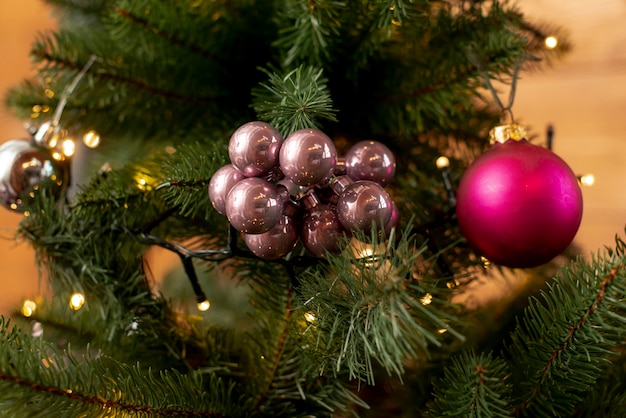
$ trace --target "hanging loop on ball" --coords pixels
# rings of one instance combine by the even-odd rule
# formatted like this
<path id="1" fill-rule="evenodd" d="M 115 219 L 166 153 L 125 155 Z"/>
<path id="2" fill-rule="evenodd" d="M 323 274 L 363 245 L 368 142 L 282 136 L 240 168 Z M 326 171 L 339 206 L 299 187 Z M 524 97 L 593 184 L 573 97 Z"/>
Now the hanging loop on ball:
<path id="1" fill-rule="evenodd" d="M 505 106 L 499 95 L 490 78 L 489 73 L 485 67 L 484 62 L 480 60 L 477 51 L 472 47 L 468 47 L 466 51 L 469 60 L 480 72 L 484 81 L 485 85 L 490 92 L 495 103 L 502 113 L 501 119 L 504 121 L 507 114 L 510 118 L 510 124 L 516 124 L 512 110 L 515 98 L 517 83 L 519 75 L 525 61 L 536 61 L 540 59 L 527 53 L 525 53 L 519 56 L 516 62 L 511 75 L 510 88 L 507 104 Z"/>
<path id="2" fill-rule="evenodd" d="M 48 147 L 51 138 L 60 131 L 60 127 L 59 123 L 68 100 L 71 95 L 79 83 L 89 70 L 93 64 L 99 58 L 95 55 L 91 55 L 89 59 L 67 87 L 66 87 L 61 96 L 52 118 L 49 122 L 43 123 L 38 129 L 28 128 L 26 129 L 33 134 L 32 135 L 36 143 Z"/>

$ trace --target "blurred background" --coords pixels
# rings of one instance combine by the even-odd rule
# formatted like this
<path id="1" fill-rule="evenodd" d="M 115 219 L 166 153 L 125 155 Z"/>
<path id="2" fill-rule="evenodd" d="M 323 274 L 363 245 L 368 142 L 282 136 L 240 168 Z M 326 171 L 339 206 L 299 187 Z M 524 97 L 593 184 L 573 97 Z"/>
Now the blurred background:
<path id="1" fill-rule="evenodd" d="M 541 139 L 548 125 L 553 125 L 555 133 L 553 150 L 563 158 L 578 175 L 593 173 L 596 179 L 595 186 L 583 188 L 584 204 L 583 220 L 575 241 L 586 258 L 606 245 L 611 246 L 617 233 L 623 237 L 626 223 L 626 24 L 626 0 L 519 0 L 519 7 L 533 20 L 564 29 L 574 49 L 561 61 L 541 72 L 525 73 L 519 81 L 513 110 L 518 122 L 524 124 Z M 40 0 L 22 0 L 18 2 L 4 2 L 0 16 L 0 50 L 3 58 L 0 67 L 0 96 L 10 87 L 35 72 L 28 55 L 32 42 L 38 33 L 54 28 L 54 20 L 48 7 Z M 39 280 L 32 250 L 25 244 L 14 241 L 14 232 L 23 215 L 0 210 L 0 313 L 7 313 L 20 304 L 24 297 L 32 297 L 39 293 Z M 0 142 L 25 136 L 24 121 L 13 118 L 6 108 L 0 106 Z M 503 92 L 504 100 L 509 92 Z"/>

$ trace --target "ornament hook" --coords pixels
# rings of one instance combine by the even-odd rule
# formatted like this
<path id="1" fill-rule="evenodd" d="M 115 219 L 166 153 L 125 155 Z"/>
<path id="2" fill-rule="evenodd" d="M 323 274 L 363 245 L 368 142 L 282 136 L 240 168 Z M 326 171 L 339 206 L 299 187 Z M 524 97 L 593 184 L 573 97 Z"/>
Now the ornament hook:
<path id="1" fill-rule="evenodd" d="M 28 128 L 27 129 L 33 136 L 34 140 L 39 144 L 48 145 L 51 137 L 59 131 L 59 123 L 68 100 L 71 95 L 79 83 L 89 70 L 93 64 L 98 58 L 96 55 L 91 55 L 89 59 L 63 92 L 56 109 L 50 122 L 43 123 L 38 129 Z"/>

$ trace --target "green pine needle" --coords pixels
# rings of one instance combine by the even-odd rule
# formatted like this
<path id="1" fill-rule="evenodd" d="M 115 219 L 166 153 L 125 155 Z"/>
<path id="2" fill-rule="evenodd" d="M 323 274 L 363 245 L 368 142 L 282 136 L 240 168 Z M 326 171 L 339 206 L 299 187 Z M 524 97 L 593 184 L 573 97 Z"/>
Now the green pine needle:
<path id="1" fill-rule="evenodd" d="M 473 418 L 508 417 L 514 409 L 510 406 L 510 396 L 511 388 L 507 378 L 509 371 L 505 361 L 486 354 L 477 354 L 470 350 L 450 359 L 450 365 L 444 369 L 444 377 L 435 387 L 435 408 L 431 411 L 434 417 L 469 417 Z"/>
<path id="2" fill-rule="evenodd" d="M 299 129 L 312 128 L 320 128 L 321 120 L 336 121 L 335 115 L 337 111 L 332 107 L 332 101 L 327 84 L 328 80 L 323 76 L 323 70 L 318 68 L 302 66 L 283 75 L 264 70 L 269 78 L 268 82 L 253 90 L 254 100 L 253 105 L 259 119 L 269 122 L 285 136 Z"/>
<path id="3" fill-rule="evenodd" d="M 570 269 L 564 269 L 561 275 L 551 284 L 547 293 L 543 293 L 541 299 L 533 299 L 512 336 L 509 351 L 511 355 L 518 414 L 531 417 L 552 416 L 571 416 L 576 406 L 582 399 L 585 392 L 592 388 L 610 366 L 611 359 L 615 357 L 616 346 L 623 342 L 626 319 L 626 301 L 623 296 L 626 292 L 626 255 L 620 250 L 623 246 L 618 245 L 618 250 L 603 257 L 598 257 L 588 264 L 579 259 Z"/>

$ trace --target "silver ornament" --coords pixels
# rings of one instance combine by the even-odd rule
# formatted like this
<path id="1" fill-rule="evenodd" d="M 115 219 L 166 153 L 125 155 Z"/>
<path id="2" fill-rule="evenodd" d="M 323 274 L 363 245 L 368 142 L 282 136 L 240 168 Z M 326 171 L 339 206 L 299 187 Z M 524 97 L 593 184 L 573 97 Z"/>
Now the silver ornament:
<path id="1" fill-rule="evenodd" d="M 49 149 L 43 147 L 31 141 L 23 139 L 12 139 L 0 145 L 0 204 L 10 210 L 21 212 L 27 210 L 28 202 L 34 198 L 36 194 L 43 191 L 58 199 L 66 188 L 69 182 L 69 170 L 65 161 L 58 161 L 54 159 Z"/>

